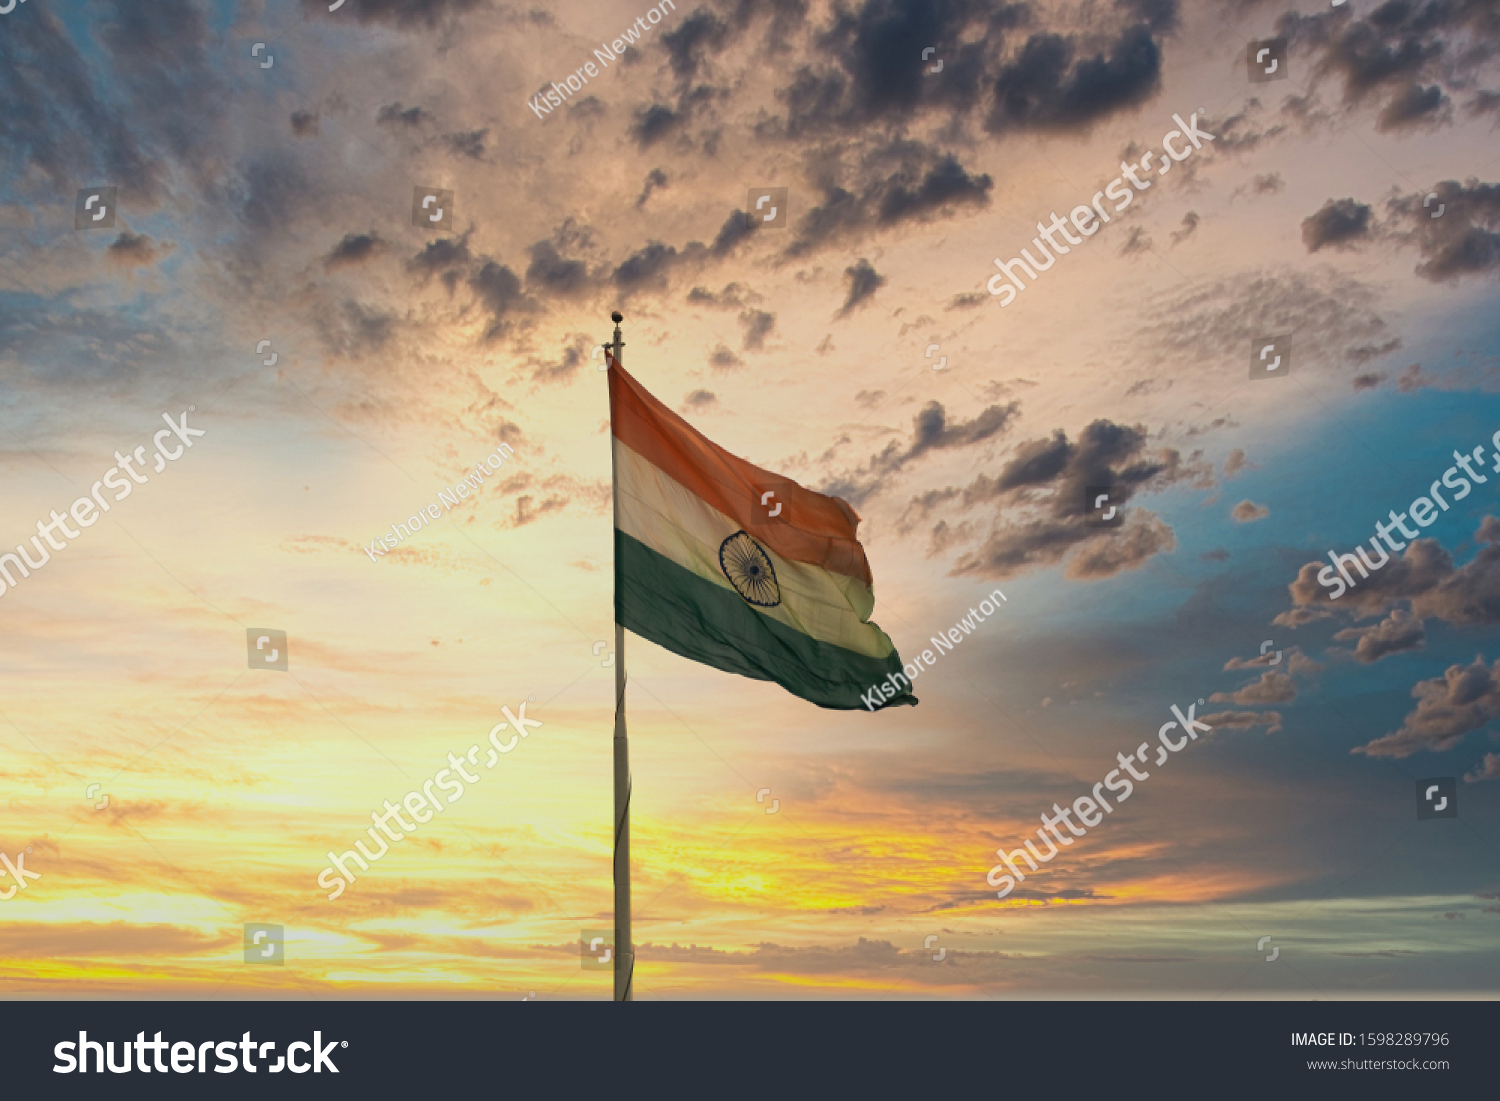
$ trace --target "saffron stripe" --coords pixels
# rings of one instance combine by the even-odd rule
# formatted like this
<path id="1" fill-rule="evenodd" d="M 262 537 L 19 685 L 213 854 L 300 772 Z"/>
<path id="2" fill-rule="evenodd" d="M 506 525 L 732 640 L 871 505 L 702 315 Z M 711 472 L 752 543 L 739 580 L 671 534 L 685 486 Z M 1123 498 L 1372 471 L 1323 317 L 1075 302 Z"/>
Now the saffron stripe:
<path id="1" fill-rule="evenodd" d="M 743 530 L 785 559 L 805 563 L 857 579 L 872 586 L 870 566 L 856 535 L 859 517 L 845 501 L 806 489 L 786 477 L 769 472 L 733 455 L 705 437 L 642 388 L 611 357 L 609 372 L 612 435 L 736 524 L 736 530 Z M 775 518 L 768 516 L 779 504 L 782 512 Z M 769 493 L 776 495 L 762 505 L 762 496 Z"/>
<path id="2" fill-rule="evenodd" d="M 735 522 L 674 481 L 620 441 L 614 441 L 618 528 L 641 543 L 717 586 L 735 592 L 718 559 L 722 542 L 740 530 Z M 756 610 L 812 637 L 879 659 L 894 651 L 894 645 L 879 627 L 869 622 L 874 602 L 870 589 L 855 579 L 800 562 L 789 561 L 762 545 L 775 571 L 780 602 L 772 607 L 752 606 Z"/>

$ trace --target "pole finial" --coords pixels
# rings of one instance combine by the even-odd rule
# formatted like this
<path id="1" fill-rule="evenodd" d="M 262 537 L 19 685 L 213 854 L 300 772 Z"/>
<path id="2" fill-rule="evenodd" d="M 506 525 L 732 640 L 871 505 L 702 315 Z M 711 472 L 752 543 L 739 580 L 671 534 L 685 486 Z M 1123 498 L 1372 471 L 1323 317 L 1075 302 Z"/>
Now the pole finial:
<path id="1" fill-rule="evenodd" d="M 610 316 L 612 321 L 619 325 L 623 320 L 623 315 L 618 311 L 613 311 Z"/>

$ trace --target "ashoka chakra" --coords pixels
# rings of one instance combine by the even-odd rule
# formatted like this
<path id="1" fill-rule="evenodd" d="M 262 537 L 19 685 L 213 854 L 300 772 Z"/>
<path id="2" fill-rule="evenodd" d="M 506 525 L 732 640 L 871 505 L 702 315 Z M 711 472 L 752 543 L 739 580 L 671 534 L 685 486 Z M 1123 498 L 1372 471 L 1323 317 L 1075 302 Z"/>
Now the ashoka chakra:
<path id="1" fill-rule="evenodd" d="M 761 546 L 744 531 L 739 531 L 725 539 L 721 545 L 719 556 L 722 571 L 744 600 L 759 607 L 774 607 L 780 603 L 780 594 L 773 564 Z"/>

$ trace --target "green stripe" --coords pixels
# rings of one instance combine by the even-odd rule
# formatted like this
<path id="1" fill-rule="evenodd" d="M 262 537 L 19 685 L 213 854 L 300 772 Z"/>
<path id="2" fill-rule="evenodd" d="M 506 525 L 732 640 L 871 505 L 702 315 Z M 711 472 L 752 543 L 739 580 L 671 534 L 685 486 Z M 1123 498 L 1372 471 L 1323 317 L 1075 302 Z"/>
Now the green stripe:
<path id="1" fill-rule="evenodd" d="M 827 709 L 865 709 L 870 690 L 903 667 L 894 650 L 882 660 L 814 639 L 758 612 L 735 592 L 700 577 L 617 529 L 615 533 L 615 615 L 622 626 L 670 651 L 718 669 L 756 679 L 776 682 L 792 693 Z M 903 676 L 893 679 L 901 694 L 887 702 L 875 695 L 875 708 L 917 703 Z"/>

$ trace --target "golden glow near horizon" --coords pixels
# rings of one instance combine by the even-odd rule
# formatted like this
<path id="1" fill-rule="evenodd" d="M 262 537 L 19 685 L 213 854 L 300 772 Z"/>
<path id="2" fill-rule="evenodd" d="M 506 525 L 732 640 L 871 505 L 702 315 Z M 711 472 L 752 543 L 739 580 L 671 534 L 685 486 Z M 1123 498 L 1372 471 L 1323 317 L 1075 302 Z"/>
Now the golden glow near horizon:
<path id="1" fill-rule="evenodd" d="M 47 80 L 18 72 L 14 171 L 0 196 L 0 413 L 7 418 L 0 545 L 50 557 L 0 594 L 0 851 L 36 875 L 0 903 L 0 990 L 10 997 L 609 997 L 611 974 L 580 966 L 580 931 L 611 926 L 612 526 L 607 392 L 594 351 L 622 309 L 629 372 L 732 454 L 852 503 L 874 575 L 875 620 L 910 663 L 997 587 L 1007 600 L 915 679 L 919 707 L 831 712 L 627 637 L 638 997 L 1338 996 L 1357 989 L 1467 993 L 1494 974 L 1496 756 L 1493 609 L 1482 597 L 1500 499 L 1477 483 L 1406 566 L 1410 594 L 1364 584 L 1336 604 L 1297 589 L 1298 571 L 1423 491 L 1450 451 L 1500 428 L 1491 266 L 1463 260 L 1464 233 L 1494 235 L 1494 111 L 1468 89 L 1496 86 L 1495 62 L 1477 54 L 1432 115 L 1383 79 L 1365 88 L 1330 42 L 1367 16 L 1304 5 L 1286 82 L 1248 83 L 1244 44 L 1275 29 L 1265 6 L 1033 3 L 1024 28 L 953 15 L 896 34 L 871 3 L 830 48 L 835 8 L 814 3 L 803 18 L 680 2 L 562 103 L 526 106 L 643 10 L 566 1 L 529 14 L 425 0 L 414 22 L 356 3 L 332 13 L 203 15 L 145 37 L 32 4 L 20 10 Z M 985 873 L 1184 706 L 1215 727 L 1002 901 Z M 1003 306 L 987 285 L 1055 213 L 1065 219 L 1198 109 L 1207 140 Z M 434 778 L 456 758 L 478 778 L 407 831 L 331 900 L 319 874 Z M 1031 35 L 1057 33 L 1072 51 L 1055 84 L 998 100 Z M 1400 34 L 1447 55 L 1497 32 L 1482 14 Z M 1130 492 L 1119 535 L 1089 525 L 1070 503 L 1104 481 Z M 1413 780 L 1454 777 L 1463 822 L 1414 820 Z M 77 187 L 117 187 L 112 229 L 74 228 Z M 1290 378 L 1247 376 L 1255 339 L 1292 335 Z M 267 41 L 276 66 L 221 72 L 212 42 Z M 540 725 L 489 764 L 491 731 L 522 703 Z M 247 962 L 248 923 L 284 929 L 279 966 Z M 442 226 L 413 218 L 412 188 L 452 193 Z M 746 195 L 785 187 L 777 223 L 757 228 Z M 131 494 L 94 487 L 140 444 Z M 1267 934 L 1299 969 L 1252 968 Z M 177 98 L 149 98 L 133 74 L 171 74 Z M 1095 56 L 1114 74 L 1102 92 L 1077 74 Z M 912 72 L 888 68 L 898 38 Z"/>

